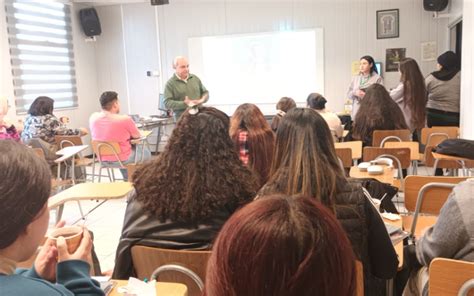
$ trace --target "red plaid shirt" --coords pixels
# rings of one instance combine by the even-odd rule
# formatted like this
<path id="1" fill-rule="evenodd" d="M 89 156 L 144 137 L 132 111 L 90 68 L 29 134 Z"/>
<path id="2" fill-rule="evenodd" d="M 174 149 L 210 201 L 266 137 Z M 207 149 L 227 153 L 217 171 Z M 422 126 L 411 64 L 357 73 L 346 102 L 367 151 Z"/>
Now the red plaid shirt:
<path id="1" fill-rule="evenodd" d="M 248 165 L 249 159 L 249 151 L 247 142 L 248 136 L 248 132 L 246 131 L 240 131 L 239 134 L 238 138 L 239 144 L 239 155 L 240 159 L 244 165 Z"/>

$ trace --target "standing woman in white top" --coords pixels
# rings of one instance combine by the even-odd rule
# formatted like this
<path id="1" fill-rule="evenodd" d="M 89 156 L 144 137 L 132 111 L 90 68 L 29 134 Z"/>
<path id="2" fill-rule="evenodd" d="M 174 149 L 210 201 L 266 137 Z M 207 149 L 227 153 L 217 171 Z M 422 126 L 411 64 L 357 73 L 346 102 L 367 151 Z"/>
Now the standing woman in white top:
<path id="1" fill-rule="evenodd" d="M 411 58 L 406 58 L 401 60 L 399 67 L 399 72 L 401 73 L 400 82 L 395 89 L 391 90 L 390 93 L 391 98 L 396 102 L 402 111 L 406 122 L 409 128 L 414 135 L 414 139 L 418 139 L 419 131 L 425 126 L 426 116 L 426 111 L 427 93 L 423 75 L 422 74 L 416 61 Z"/>
<path id="2" fill-rule="evenodd" d="M 365 92 L 368 87 L 373 84 L 379 84 L 383 85 L 383 79 L 379 74 L 375 65 L 374 59 L 370 56 L 366 55 L 360 59 L 360 70 L 359 75 L 353 77 L 348 91 L 347 96 L 353 102 L 352 107 L 352 120 L 355 120 L 356 115 L 360 105 L 360 101 L 362 100 L 365 95 Z"/>

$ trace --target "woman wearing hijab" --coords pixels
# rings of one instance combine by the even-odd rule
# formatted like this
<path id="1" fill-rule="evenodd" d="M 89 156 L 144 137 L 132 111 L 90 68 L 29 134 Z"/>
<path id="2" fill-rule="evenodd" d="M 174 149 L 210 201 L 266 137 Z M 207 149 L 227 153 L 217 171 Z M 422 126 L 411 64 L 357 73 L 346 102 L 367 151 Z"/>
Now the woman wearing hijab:
<path id="1" fill-rule="evenodd" d="M 460 62 L 458 57 L 453 51 L 447 51 L 438 57 L 437 71 L 431 73 L 425 80 L 425 82 L 428 94 L 427 111 L 427 127 L 438 126 L 459 126 L 460 98 Z"/>

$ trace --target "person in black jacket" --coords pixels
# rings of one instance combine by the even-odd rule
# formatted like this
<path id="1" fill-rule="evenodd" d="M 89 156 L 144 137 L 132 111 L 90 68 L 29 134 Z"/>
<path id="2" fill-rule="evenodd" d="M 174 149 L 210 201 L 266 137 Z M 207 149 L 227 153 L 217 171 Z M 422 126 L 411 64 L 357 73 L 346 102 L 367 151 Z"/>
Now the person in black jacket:
<path id="1" fill-rule="evenodd" d="M 326 121 L 319 114 L 310 109 L 296 108 L 289 111 L 283 119 L 277 132 L 274 157 L 270 174 L 271 178 L 259 192 L 258 196 L 280 193 L 290 195 L 300 194 L 312 197 L 324 204 L 333 211 L 345 230 L 351 242 L 356 257 L 362 261 L 364 269 L 365 295 L 381 295 L 386 287 L 381 279 L 390 279 L 395 276 L 398 265 L 398 259 L 385 226 L 377 211 L 364 195 L 360 184 L 346 179 L 337 159 L 333 139 Z"/>
<path id="2" fill-rule="evenodd" d="M 205 107 L 198 107 L 185 111 L 178 122 L 163 153 L 155 160 L 145 164 L 134 173 L 135 191 L 128 200 L 121 237 L 117 250 L 113 279 L 127 279 L 135 274 L 131 257 L 131 246 L 136 245 L 174 249 L 201 250 L 210 248 L 221 227 L 236 209 L 254 198 L 257 188 L 256 178 L 240 161 L 229 134 L 229 117 L 215 108 Z"/>

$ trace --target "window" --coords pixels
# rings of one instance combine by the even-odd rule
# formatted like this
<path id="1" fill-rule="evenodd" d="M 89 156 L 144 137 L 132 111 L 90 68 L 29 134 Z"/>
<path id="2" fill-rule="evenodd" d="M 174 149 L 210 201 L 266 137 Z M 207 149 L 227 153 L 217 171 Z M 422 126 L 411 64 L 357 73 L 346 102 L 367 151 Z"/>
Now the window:
<path id="1" fill-rule="evenodd" d="M 74 61 L 70 7 L 62 3 L 45 0 L 6 0 L 5 5 L 7 20 L 8 37 L 9 41 L 16 108 L 18 114 L 27 112 L 32 102 L 39 96 L 48 96 L 55 100 L 55 109 L 76 107 L 78 106 Z"/>

